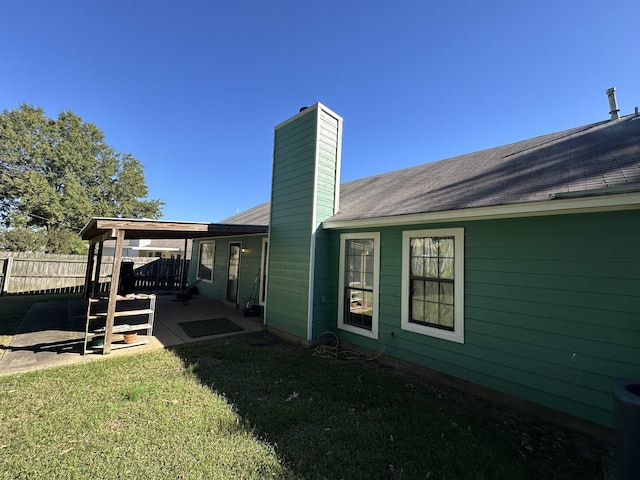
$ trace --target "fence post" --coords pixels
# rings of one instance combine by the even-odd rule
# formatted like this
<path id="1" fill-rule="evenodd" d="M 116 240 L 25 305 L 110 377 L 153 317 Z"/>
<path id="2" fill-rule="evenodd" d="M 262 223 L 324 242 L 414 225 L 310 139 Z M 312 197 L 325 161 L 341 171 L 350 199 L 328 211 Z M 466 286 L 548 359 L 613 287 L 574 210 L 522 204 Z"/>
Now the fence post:
<path id="1" fill-rule="evenodd" d="M 0 296 L 3 296 L 7 294 L 10 280 L 11 276 L 11 272 L 13 263 L 13 257 L 8 257 L 4 262 L 4 272 L 2 280 L 2 284 L 0 292 Z"/>

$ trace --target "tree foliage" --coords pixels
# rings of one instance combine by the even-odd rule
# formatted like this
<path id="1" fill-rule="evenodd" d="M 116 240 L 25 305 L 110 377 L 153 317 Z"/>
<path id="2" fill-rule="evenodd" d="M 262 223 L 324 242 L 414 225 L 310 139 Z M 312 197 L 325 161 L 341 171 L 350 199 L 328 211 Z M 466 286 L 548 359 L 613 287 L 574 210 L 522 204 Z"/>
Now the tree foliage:
<path id="1" fill-rule="evenodd" d="M 60 230 L 79 231 L 91 217 L 159 218 L 162 204 L 161 200 L 149 200 L 142 164 L 130 154 L 119 153 L 106 143 L 102 131 L 71 112 L 61 112 L 56 119 L 46 117 L 43 109 L 24 104 L 15 110 L 1 112 L 0 117 L 0 222 L 10 230 L 21 227 L 47 230 L 49 248 L 60 248 L 61 239 L 70 237 L 53 233 Z M 25 225 L 18 225 L 11 220 L 21 216 L 28 219 Z M 66 241 L 63 249 L 70 247 Z"/>
<path id="2" fill-rule="evenodd" d="M 0 250 L 4 250 L 22 252 L 39 252 L 44 250 L 46 243 L 46 236 L 39 231 L 24 227 L 17 227 L 0 232 Z"/>

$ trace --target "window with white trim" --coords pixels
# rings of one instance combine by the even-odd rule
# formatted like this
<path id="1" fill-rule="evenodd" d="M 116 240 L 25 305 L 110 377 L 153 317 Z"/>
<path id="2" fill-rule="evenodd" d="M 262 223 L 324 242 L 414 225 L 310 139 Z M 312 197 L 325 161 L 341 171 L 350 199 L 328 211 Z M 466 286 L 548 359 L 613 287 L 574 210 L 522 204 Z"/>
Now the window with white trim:
<path id="1" fill-rule="evenodd" d="M 199 246 L 199 252 L 197 272 L 197 278 L 204 281 L 213 282 L 214 254 L 215 256 L 215 241 L 211 241 L 207 242 L 201 242 Z"/>
<path id="2" fill-rule="evenodd" d="M 402 275 L 402 329 L 464 344 L 464 228 L 450 228 L 448 229 L 435 229 L 403 232 L 402 259 L 403 270 Z"/>
<path id="3" fill-rule="evenodd" d="M 378 339 L 378 306 L 379 284 L 380 236 L 378 232 L 364 233 L 342 234 L 340 248 L 340 266 L 339 283 L 340 287 L 339 298 L 338 328 L 372 338 Z"/>

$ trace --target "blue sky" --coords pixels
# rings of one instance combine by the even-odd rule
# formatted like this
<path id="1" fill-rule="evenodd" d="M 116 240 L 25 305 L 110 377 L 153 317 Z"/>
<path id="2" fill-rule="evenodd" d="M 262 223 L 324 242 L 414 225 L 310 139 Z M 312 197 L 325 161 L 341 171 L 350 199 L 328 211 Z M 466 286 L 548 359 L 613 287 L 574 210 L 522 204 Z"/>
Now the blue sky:
<path id="1" fill-rule="evenodd" d="M 274 126 L 297 113 L 300 107 L 320 101 L 344 117 L 342 180 L 346 181 L 511 142 L 608 118 L 607 88 L 615 85 L 621 114 L 631 113 L 640 103 L 639 25 L 640 1 L 541 0 L 532 2 L 498 1 L 304 0 L 57 0 L 3 0 L 0 22 L 0 110 L 13 110 L 23 103 L 43 107 L 49 117 L 67 109 L 98 126 L 116 151 L 131 154 L 143 163 L 150 197 L 165 201 L 163 219 L 216 222 L 269 199 Z"/>

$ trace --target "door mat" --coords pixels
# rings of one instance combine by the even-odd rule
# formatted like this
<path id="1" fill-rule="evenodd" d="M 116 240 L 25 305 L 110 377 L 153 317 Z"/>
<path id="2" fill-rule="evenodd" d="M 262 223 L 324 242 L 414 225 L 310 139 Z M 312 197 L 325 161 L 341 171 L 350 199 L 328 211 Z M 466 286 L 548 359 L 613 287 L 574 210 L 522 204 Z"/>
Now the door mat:
<path id="1" fill-rule="evenodd" d="M 192 338 L 214 335 L 239 331 L 243 331 L 244 329 L 240 327 L 224 316 L 220 318 L 200 320 L 179 323 L 179 325 L 188 336 Z"/>

